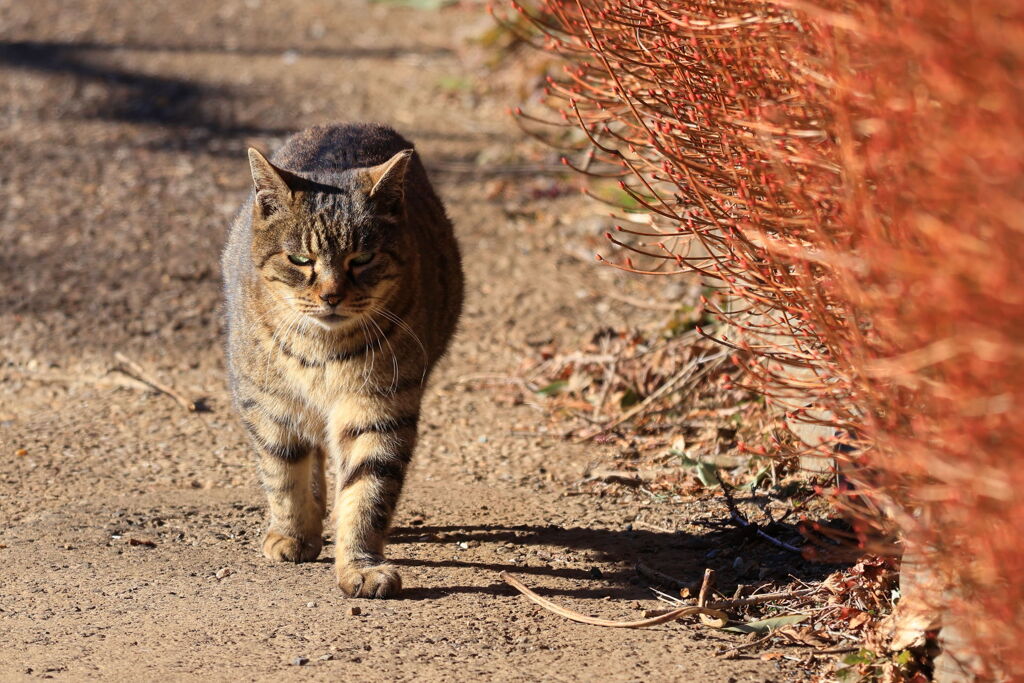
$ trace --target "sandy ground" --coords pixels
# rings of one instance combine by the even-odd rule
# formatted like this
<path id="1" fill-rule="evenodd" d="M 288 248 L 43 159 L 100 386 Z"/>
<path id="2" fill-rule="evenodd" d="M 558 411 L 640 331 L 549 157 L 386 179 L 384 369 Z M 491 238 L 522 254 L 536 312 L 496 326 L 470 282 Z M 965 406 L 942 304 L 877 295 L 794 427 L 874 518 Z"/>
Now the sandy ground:
<path id="1" fill-rule="evenodd" d="M 118 1 L 0 0 L 0 459 L 0 678 L 265 680 L 299 678 L 365 680 L 783 680 L 800 676 L 787 660 L 719 660 L 713 653 L 736 638 L 681 623 L 639 632 L 576 625 L 540 610 L 503 585 L 497 572 L 515 572 L 546 595 L 589 614 L 632 619 L 658 604 L 632 574 L 637 557 L 691 581 L 709 564 L 728 571 L 737 540 L 729 536 L 632 530 L 636 516 L 669 524 L 713 512 L 565 493 L 606 452 L 525 434 L 539 419 L 532 407 L 505 405 L 473 377 L 509 375 L 527 344 L 554 338 L 567 345 L 639 313 L 594 293 L 617 275 L 566 253 L 595 233 L 594 221 L 578 220 L 582 200 L 558 194 L 557 158 L 524 141 L 504 112 L 520 93 L 475 85 L 481 65 L 458 47 L 489 25 L 481 6 L 431 11 L 351 1 L 130 3 Z M 229 220 L 248 187 L 246 145 L 271 149 L 297 127 L 341 119 L 389 122 L 417 143 L 457 226 L 466 257 L 469 295 L 459 339 L 435 379 L 424 413 L 422 440 L 389 549 L 408 586 L 399 600 L 347 601 L 332 583 L 330 543 L 316 564 L 271 565 L 257 551 L 265 516 L 248 449 L 228 402 L 220 342 L 218 255 Z M 127 355 L 191 397 L 203 397 L 210 411 L 196 415 L 110 371 L 116 351 Z"/>

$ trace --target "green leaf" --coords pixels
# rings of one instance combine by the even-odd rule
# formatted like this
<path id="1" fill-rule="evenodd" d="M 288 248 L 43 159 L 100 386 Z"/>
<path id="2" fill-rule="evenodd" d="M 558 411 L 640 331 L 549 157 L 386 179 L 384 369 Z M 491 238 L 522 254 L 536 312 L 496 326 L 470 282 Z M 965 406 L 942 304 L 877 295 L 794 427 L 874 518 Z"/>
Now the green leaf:
<path id="1" fill-rule="evenodd" d="M 913 654 L 907 649 L 903 649 L 894 659 L 894 661 L 898 666 L 903 667 L 907 666 L 913 659 Z"/>
<path id="2" fill-rule="evenodd" d="M 536 393 L 546 396 L 552 396 L 561 392 L 568 384 L 568 380 L 556 380 L 542 388 L 538 389 Z"/>
<path id="3" fill-rule="evenodd" d="M 642 398 L 638 393 L 629 387 L 620 400 L 620 408 L 628 408 L 639 403 Z"/>
<path id="4" fill-rule="evenodd" d="M 691 458 L 683 452 L 675 449 L 670 451 L 670 453 L 678 457 L 681 465 L 689 467 L 695 467 L 700 463 L 692 458 Z"/>
<path id="5" fill-rule="evenodd" d="M 468 79 L 457 76 L 447 75 L 441 77 L 438 81 L 439 88 L 449 92 L 470 92 L 473 88 L 473 83 Z"/>
<path id="6" fill-rule="evenodd" d="M 856 652 L 849 654 L 843 659 L 843 663 L 849 665 L 865 665 L 872 664 L 876 659 L 875 653 L 869 650 L 862 648 Z"/>
<path id="7" fill-rule="evenodd" d="M 721 485 L 721 481 L 717 473 L 717 469 L 713 464 L 706 462 L 699 462 L 696 466 L 696 474 L 699 479 L 704 485 L 709 487 Z"/>
<path id="8" fill-rule="evenodd" d="M 762 467 L 757 473 L 752 480 L 745 485 L 744 488 L 752 492 L 758 488 L 768 476 L 770 472 L 770 467 Z"/>
<path id="9" fill-rule="evenodd" d="M 806 615 L 785 615 L 726 627 L 720 630 L 744 634 L 751 633 L 766 634 L 782 626 L 794 624 L 802 622 L 810 618 Z"/>

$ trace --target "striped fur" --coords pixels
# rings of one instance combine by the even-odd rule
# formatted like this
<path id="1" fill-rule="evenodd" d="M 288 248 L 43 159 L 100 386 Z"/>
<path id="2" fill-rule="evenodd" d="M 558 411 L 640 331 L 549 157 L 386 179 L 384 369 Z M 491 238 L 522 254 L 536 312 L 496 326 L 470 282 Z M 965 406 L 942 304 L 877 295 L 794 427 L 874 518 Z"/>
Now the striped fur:
<path id="1" fill-rule="evenodd" d="M 269 559 L 298 562 L 315 560 L 321 550 L 328 460 L 336 472 L 334 504 L 337 582 L 351 596 L 386 597 L 399 591 L 402 579 L 384 557 L 385 538 L 413 454 L 424 385 L 454 332 L 462 303 L 463 281 L 460 257 L 450 222 L 409 142 L 388 127 L 354 124 L 314 128 L 292 136 L 270 161 L 250 149 L 254 191 L 233 224 L 223 258 L 227 322 L 227 358 L 235 406 L 258 455 L 260 477 L 269 502 L 270 524 L 262 549 Z"/>

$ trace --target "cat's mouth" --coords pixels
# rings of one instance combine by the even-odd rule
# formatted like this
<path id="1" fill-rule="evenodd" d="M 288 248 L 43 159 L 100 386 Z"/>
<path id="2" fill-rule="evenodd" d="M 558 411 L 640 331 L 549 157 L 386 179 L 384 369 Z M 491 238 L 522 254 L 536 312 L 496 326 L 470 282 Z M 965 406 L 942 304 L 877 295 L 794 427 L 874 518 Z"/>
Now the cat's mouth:
<path id="1" fill-rule="evenodd" d="M 329 313 L 315 314 L 311 314 L 310 317 L 320 325 L 329 329 L 336 327 L 348 319 L 348 316 L 343 315 L 333 312 L 327 312 Z"/>

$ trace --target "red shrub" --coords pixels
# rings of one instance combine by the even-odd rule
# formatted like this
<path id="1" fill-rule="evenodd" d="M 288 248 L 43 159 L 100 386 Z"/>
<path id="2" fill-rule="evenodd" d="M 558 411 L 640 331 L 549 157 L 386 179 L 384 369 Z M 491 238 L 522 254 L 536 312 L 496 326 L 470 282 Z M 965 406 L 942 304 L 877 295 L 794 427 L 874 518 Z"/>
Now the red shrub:
<path id="1" fill-rule="evenodd" d="M 839 2 L 702 0 L 547 0 L 530 16 L 542 30 L 543 47 L 567 59 L 565 77 L 550 80 L 548 103 L 587 135 L 575 166 L 595 175 L 621 174 L 624 189 L 652 215 L 651 227 L 612 241 L 664 266 L 637 268 L 629 257 L 613 265 L 642 272 L 700 271 L 719 281 L 739 303 L 721 312 L 743 331 L 726 338 L 769 395 L 801 419 L 827 421 L 856 451 L 854 469 L 860 485 L 849 505 L 862 521 L 881 529 L 898 528 L 904 543 L 925 554 L 943 580 L 956 587 L 954 610 L 970 621 L 982 647 L 1008 671 L 1024 671 L 1024 583 L 1019 579 L 1024 566 L 1024 438 L 1015 423 L 1024 403 L 1024 279 L 1014 273 L 1024 262 L 1024 13 L 1016 2 L 933 0 Z"/>

